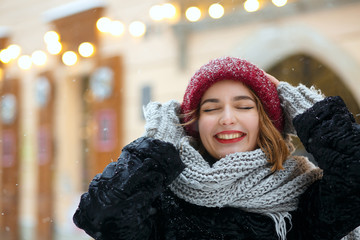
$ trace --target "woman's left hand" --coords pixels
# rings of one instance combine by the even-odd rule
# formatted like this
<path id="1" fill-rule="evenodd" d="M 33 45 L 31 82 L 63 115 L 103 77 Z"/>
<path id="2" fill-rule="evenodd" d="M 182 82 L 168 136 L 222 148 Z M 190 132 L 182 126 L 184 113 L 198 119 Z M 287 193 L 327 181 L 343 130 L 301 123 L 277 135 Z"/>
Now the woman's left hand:
<path id="1" fill-rule="evenodd" d="M 273 76 L 265 72 L 264 71 L 265 74 L 269 79 L 273 84 L 274 82 L 274 84 L 277 88 L 279 84 L 280 83 L 278 79 L 277 79 Z"/>

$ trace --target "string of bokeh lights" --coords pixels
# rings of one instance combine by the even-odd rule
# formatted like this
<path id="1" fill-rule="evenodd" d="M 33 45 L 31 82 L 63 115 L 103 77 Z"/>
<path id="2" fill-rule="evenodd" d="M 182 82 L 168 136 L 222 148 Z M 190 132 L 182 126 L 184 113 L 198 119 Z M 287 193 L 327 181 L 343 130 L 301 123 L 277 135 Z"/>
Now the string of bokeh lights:
<path id="1" fill-rule="evenodd" d="M 44 42 L 46 46 L 46 51 L 40 50 L 36 50 L 30 55 L 21 55 L 22 49 L 18 44 L 12 44 L 0 51 L 0 61 L 5 64 L 8 64 L 17 60 L 17 64 L 20 69 L 25 70 L 31 69 L 32 65 L 39 66 L 47 65 L 48 55 L 61 55 L 62 62 L 67 66 L 73 66 L 78 62 L 80 57 L 87 58 L 93 56 L 96 50 L 94 44 L 89 42 L 83 42 L 78 47 L 78 51 L 67 51 L 63 52 L 63 46 L 61 42 L 61 37 L 56 31 L 49 31 L 44 34 Z M 165 4 L 152 6 L 149 10 L 149 16 L 154 21 L 161 21 L 166 20 L 176 22 L 179 17 L 179 10 L 173 4 L 165 3 Z M 120 37 L 125 33 L 126 27 L 124 23 L 118 20 L 113 20 L 107 17 L 103 17 L 97 20 L 96 25 L 97 29 L 102 33 L 111 35 L 115 37 Z M 205 11 L 196 6 L 191 6 L 185 10 L 185 14 L 184 17 L 190 22 L 195 22 L 199 21 L 206 16 Z M 146 32 L 146 24 L 141 21 L 133 21 L 128 26 L 128 31 L 131 36 L 135 38 L 140 38 L 144 36 Z M 223 17 L 225 13 L 225 8 L 219 3 L 214 3 L 209 6 L 207 10 L 208 16 L 214 19 L 219 19 Z M 246 0 L 243 5 L 246 12 L 255 12 L 259 10 L 261 6 L 259 0 Z M 272 2 L 275 6 L 280 7 L 287 5 L 287 0 L 272 0 Z"/>

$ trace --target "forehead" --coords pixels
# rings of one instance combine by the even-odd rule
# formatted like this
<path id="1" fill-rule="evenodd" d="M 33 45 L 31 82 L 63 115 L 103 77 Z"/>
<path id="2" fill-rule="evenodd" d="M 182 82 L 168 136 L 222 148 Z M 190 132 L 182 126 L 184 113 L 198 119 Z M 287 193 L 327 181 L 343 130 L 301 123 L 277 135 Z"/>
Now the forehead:
<path id="1" fill-rule="evenodd" d="M 246 85 L 239 81 L 231 80 L 223 80 L 214 84 L 208 89 L 205 92 L 202 98 L 202 99 L 210 97 L 214 97 L 219 98 L 227 96 L 236 96 L 238 95 L 253 96 L 252 92 L 251 91 Z"/>

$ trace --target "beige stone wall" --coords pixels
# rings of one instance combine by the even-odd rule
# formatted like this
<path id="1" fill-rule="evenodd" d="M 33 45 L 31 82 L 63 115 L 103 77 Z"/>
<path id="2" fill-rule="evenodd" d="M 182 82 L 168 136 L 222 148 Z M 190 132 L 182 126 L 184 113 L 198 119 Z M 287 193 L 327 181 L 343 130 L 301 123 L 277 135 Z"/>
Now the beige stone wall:
<path id="1" fill-rule="evenodd" d="M 125 130 L 124 142 L 128 142 L 142 135 L 144 122 L 140 115 L 141 107 L 141 89 L 145 84 L 152 87 L 153 100 L 162 102 L 172 99 L 181 100 L 188 80 L 199 67 L 213 58 L 228 55 L 246 58 L 264 68 L 273 64 L 289 55 L 300 52 L 311 54 L 331 67 L 344 81 L 360 104 L 360 2 L 336 8 L 295 15 L 273 20 L 247 23 L 195 32 L 189 35 L 187 41 L 187 69 L 179 68 L 179 39 L 174 33 L 172 26 L 165 23 L 153 24 L 148 16 L 148 10 L 154 4 L 164 2 L 143 0 L 129 1 L 108 0 L 105 14 L 111 18 L 120 20 L 127 24 L 134 20 L 141 20 L 152 26 L 147 35 L 140 39 L 134 39 L 127 33 L 120 37 L 101 36 L 102 43 L 99 50 L 105 56 L 121 55 L 124 61 L 124 86 L 125 116 L 124 120 Z M 72 225 L 71 216 L 75 209 L 82 191 L 80 179 L 82 158 L 80 132 L 82 118 L 81 109 L 80 83 L 76 77 L 91 70 L 94 64 L 92 60 L 86 60 L 73 67 L 66 67 L 60 64 L 52 56 L 46 66 L 33 68 L 27 71 L 20 70 L 15 64 L 10 64 L 7 71 L 10 75 L 21 77 L 23 84 L 22 130 L 24 137 L 22 142 L 21 177 L 21 223 L 25 230 L 27 240 L 34 235 L 36 202 L 36 139 L 35 134 L 36 108 L 33 100 L 34 96 L 33 87 L 37 74 L 45 70 L 53 70 L 56 78 L 57 93 L 56 100 L 56 139 L 57 145 L 56 168 L 54 191 L 56 199 L 55 222 L 57 238 L 71 239 L 67 236 L 78 236 L 74 239 L 87 238 Z M 21 46 L 24 54 L 30 54 L 35 50 L 45 48 L 42 38 L 44 33 L 52 27 L 43 18 L 43 13 L 47 10 L 71 2 L 70 0 L 52 1 L 28 0 L 2 0 L 0 8 L 0 26 L 10 27 L 10 41 Z"/>

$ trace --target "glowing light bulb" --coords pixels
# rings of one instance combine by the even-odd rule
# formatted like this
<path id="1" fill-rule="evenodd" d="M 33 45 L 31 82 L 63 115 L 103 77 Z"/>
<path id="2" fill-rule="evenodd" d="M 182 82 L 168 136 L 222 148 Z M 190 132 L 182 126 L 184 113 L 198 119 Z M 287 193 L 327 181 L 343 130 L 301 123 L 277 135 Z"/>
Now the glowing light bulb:
<path id="1" fill-rule="evenodd" d="M 111 25 L 111 21 L 112 23 L 111 19 L 110 19 L 106 17 L 103 17 L 99 19 L 98 20 L 96 23 L 97 29 L 101 32 L 105 33 L 110 31 Z"/>
<path id="2" fill-rule="evenodd" d="M 125 27 L 123 23 L 119 21 L 112 21 L 110 25 L 110 29 L 109 32 L 114 36 L 120 36 L 124 33 L 125 29 Z"/>
<path id="3" fill-rule="evenodd" d="M 218 19 L 222 17 L 224 14 L 224 8 L 221 4 L 215 3 L 216 4 L 212 4 L 209 8 L 209 13 L 210 17 L 215 18 L 213 19 Z"/>
<path id="4" fill-rule="evenodd" d="M 287 0 L 272 0 L 273 4 L 278 7 L 282 7 L 286 5 L 287 4 Z"/>
<path id="5" fill-rule="evenodd" d="M 254 12 L 258 10 L 260 6 L 260 4 L 258 0 L 246 0 L 244 3 L 244 7 L 247 12 Z"/>
<path id="6" fill-rule="evenodd" d="M 44 36 L 44 40 L 46 44 L 50 44 L 54 42 L 59 42 L 60 40 L 60 36 L 57 32 L 53 31 L 50 31 L 46 32 Z"/>
<path id="7" fill-rule="evenodd" d="M 130 34 L 134 37 L 139 37 L 143 36 L 146 32 L 146 25 L 143 23 L 139 21 L 136 21 L 132 22 L 129 26 L 129 30 Z"/>
<path id="8" fill-rule="evenodd" d="M 152 20 L 157 21 L 159 21 L 163 19 L 164 17 L 163 7 L 159 5 L 155 5 L 151 7 L 149 11 L 149 14 Z"/>
<path id="9" fill-rule="evenodd" d="M 56 41 L 50 43 L 46 45 L 47 49 L 47 50 L 50 54 L 55 55 L 59 54 L 61 52 L 62 48 L 62 44 L 60 42 Z"/>
<path id="10" fill-rule="evenodd" d="M 95 48 L 92 43 L 87 42 L 85 42 L 80 44 L 78 50 L 79 54 L 83 57 L 89 57 L 93 55 L 95 50 Z"/>
<path id="11" fill-rule="evenodd" d="M 185 15 L 186 17 L 189 21 L 194 22 L 198 21 L 201 17 L 201 10 L 199 8 L 195 7 L 190 7 L 186 10 Z"/>
<path id="12" fill-rule="evenodd" d="M 17 44 L 13 44 L 7 47 L 7 48 L 9 56 L 12 59 L 17 59 L 15 58 L 19 57 L 20 53 L 21 53 L 21 49 L 20 46 L 16 45 Z"/>
<path id="13" fill-rule="evenodd" d="M 38 51 L 34 51 L 31 57 L 32 63 L 33 63 L 38 66 L 42 66 L 45 65 L 46 61 L 47 61 L 47 57 L 46 53 L 40 50 L 36 50 Z"/>
<path id="14" fill-rule="evenodd" d="M 18 61 L 18 65 L 21 69 L 26 70 L 30 69 L 32 65 L 32 61 L 30 56 L 26 55 L 22 55 L 24 56 L 19 57 Z"/>
<path id="15" fill-rule="evenodd" d="M 11 60 L 11 57 L 9 53 L 9 50 L 8 49 L 4 49 L 0 51 L 0 61 L 6 64 L 7 62 L 8 64 Z"/>
<path id="16" fill-rule="evenodd" d="M 162 4 L 163 16 L 168 19 L 172 19 L 175 18 L 176 14 L 176 7 L 173 5 L 169 3 L 165 3 L 163 6 Z"/>
<path id="17" fill-rule="evenodd" d="M 62 60 L 64 64 L 68 66 L 72 66 L 75 65 L 78 59 L 77 54 L 75 52 L 71 51 L 69 51 L 65 52 L 62 56 Z"/>

